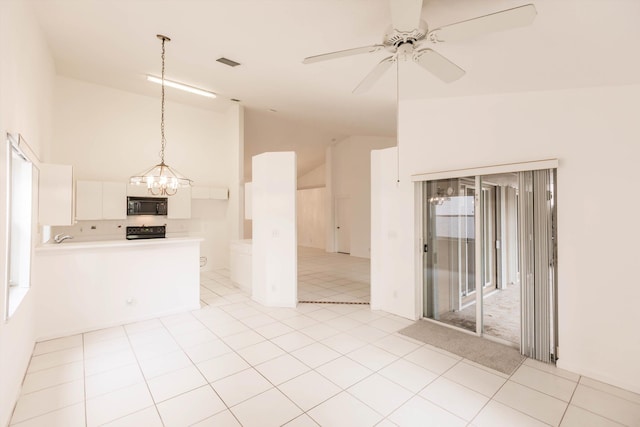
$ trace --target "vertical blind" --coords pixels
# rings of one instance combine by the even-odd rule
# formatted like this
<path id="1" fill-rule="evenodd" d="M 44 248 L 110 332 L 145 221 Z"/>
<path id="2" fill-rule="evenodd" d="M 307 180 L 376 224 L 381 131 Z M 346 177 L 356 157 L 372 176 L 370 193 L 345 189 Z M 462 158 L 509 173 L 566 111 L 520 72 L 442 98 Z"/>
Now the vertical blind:
<path id="1" fill-rule="evenodd" d="M 522 323 L 521 346 L 521 354 L 548 363 L 553 362 L 557 358 L 556 307 L 555 232 L 555 169 L 533 171 L 519 172 L 518 176 L 519 184 L 519 257 L 521 281 L 521 319 Z"/>

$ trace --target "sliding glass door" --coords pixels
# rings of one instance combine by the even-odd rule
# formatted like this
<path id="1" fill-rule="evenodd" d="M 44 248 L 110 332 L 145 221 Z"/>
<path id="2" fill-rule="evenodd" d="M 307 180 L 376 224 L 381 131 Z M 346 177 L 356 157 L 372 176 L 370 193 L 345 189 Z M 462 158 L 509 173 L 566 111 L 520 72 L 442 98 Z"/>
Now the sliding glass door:
<path id="1" fill-rule="evenodd" d="M 546 362 L 553 361 L 557 338 L 556 311 L 555 206 L 555 169 L 460 177 L 423 182 L 423 213 L 424 317 L 431 319 L 521 348 L 523 354 Z"/>
<path id="2" fill-rule="evenodd" d="M 426 237 L 424 251 L 424 260 L 426 279 L 425 305 L 425 317 L 433 319 L 471 331 L 476 331 L 476 231 L 475 216 L 476 208 L 475 191 L 467 179 L 452 179 L 427 182 L 425 186 L 424 204 Z M 475 182 L 472 177 L 470 182 Z"/>

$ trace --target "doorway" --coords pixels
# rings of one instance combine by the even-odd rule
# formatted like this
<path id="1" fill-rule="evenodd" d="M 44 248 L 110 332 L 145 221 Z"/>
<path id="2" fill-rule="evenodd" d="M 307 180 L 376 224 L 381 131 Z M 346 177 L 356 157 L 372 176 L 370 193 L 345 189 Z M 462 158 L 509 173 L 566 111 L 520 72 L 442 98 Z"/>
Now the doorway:
<path id="1" fill-rule="evenodd" d="M 423 317 L 427 318 L 519 348 L 523 354 L 545 361 L 554 361 L 557 343 L 555 259 L 555 168 L 533 171 L 467 176 L 423 182 L 423 247 L 424 285 Z"/>
<path id="2" fill-rule="evenodd" d="M 350 247 L 351 235 L 350 222 L 351 224 L 350 201 L 349 197 L 338 197 L 336 200 L 336 219 L 335 221 L 336 249 L 338 253 L 346 254 L 350 254 L 351 250 Z"/>
<path id="3" fill-rule="evenodd" d="M 313 247 L 304 243 L 308 241 L 298 239 L 298 303 L 328 304 L 369 304 L 370 298 L 370 259 L 350 256 L 350 215 L 351 211 L 350 198 L 346 197 L 335 198 L 332 221 L 336 225 L 332 227 L 335 238 L 335 248 L 337 253 L 325 250 L 324 241 L 322 247 Z M 311 192 L 319 189 L 312 190 L 298 190 L 298 226 L 305 224 L 313 226 L 318 223 L 322 223 L 322 227 L 314 227 L 320 231 L 326 233 L 324 217 L 325 213 L 324 192 L 309 196 L 303 192 Z M 304 234 L 298 227 L 298 237 L 310 234 Z M 301 221 L 305 216 L 312 218 Z M 316 219 L 322 217 L 322 222 Z M 320 232 L 314 234 L 319 237 Z"/>

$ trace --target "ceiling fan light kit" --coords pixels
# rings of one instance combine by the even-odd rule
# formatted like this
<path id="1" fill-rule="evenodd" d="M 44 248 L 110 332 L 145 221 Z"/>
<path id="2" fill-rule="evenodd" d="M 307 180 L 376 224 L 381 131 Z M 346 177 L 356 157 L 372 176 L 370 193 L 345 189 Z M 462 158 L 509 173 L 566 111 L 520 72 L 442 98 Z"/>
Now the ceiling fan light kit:
<path id="1" fill-rule="evenodd" d="M 382 44 L 354 48 L 307 57 L 302 61 L 307 64 L 361 54 L 377 52 L 384 49 L 393 54 L 379 62 L 354 90 L 354 94 L 364 93 L 372 87 L 393 64 L 400 60 L 411 60 L 445 83 L 456 81 L 466 73 L 463 69 L 431 48 L 426 48 L 424 44 L 436 44 L 442 42 L 458 41 L 491 33 L 529 25 L 533 22 L 537 13 L 534 4 L 528 4 L 440 27 L 430 31 L 426 22 L 421 19 L 422 0 L 390 0 L 391 12 L 391 25 L 384 35 Z"/>

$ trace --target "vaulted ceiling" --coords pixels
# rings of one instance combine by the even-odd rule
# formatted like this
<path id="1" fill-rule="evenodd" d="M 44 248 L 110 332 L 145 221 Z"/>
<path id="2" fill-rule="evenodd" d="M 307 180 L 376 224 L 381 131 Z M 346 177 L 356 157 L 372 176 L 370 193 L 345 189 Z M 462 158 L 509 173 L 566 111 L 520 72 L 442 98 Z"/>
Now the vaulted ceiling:
<path id="1" fill-rule="evenodd" d="M 31 0 L 54 57 L 58 74 L 142 94 L 158 97 L 158 87 L 144 80 L 147 73 L 160 74 L 160 45 L 155 34 L 166 34 L 173 39 L 167 46 L 167 78 L 215 91 L 221 97 L 212 100 L 174 91 L 168 92 L 168 99 L 214 110 L 224 110 L 235 97 L 250 111 L 263 112 L 275 109 L 279 117 L 314 126 L 337 137 L 347 135 L 396 135 L 397 69 L 392 69 L 367 93 L 355 96 L 350 92 L 385 55 L 385 51 L 305 65 L 301 60 L 310 55 L 380 43 L 391 18 L 388 0 Z M 467 74 L 456 82 L 445 84 L 411 62 L 399 63 L 399 88 L 401 98 L 457 97 L 490 93 L 547 90 L 605 85 L 640 84 L 640 0 L 532 0 L 538 13 L 533 25 L 463 41 L 437 44 L 432 47 L 465 70 Z M 432 28 L 524 4 L 529 0 L 423 0 L 422 17 Z M 235 69 L 216 62 L 220 56 L 242 63 Z"/>

